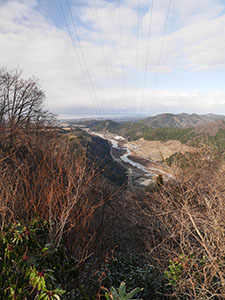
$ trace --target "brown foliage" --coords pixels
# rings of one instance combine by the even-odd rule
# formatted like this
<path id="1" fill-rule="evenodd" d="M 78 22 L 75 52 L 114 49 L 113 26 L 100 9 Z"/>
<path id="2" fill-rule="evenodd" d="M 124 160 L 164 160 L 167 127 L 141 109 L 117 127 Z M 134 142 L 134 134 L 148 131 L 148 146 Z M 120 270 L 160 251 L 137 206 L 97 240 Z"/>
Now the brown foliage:
<path id="1" fill-rule="evenodd" d="M 145 227 L 147 234 L 147 245 L 149 252 L 149 256 L 153 263 L 163 270 L 167 269 L 170 259 L 173 264 L 180 264 L 182 270 L 177 277 L 174 286 L 174 295 L 179 299 L 223 299 L 225 295 L 225 223 L 224 219 L 225 213 L 225 177 L 224 170 L 220 168 L 221 164 L 218 154 L 213 151 L 199 150 L 197 160 L 193 161 L 189 167 L 179 172 L 175 180 L 169 182 L 156 191 L 148 194 L 144 200 L 136 201 L 135 211 L 138 222 L 141 226 Z"/>
<path id="2" fill-rule="evenodd" d="M 2 230 L 4 225 L 15 220 L 22 220 L 29 221 L 35 214 L 48 221 L 50 225 L 49 237 L 49 241 L 54 247 L 58 247 L 63 237 L 71 252 L 72 250 L 80 262 L 88 257 L 90 248 L 95 236 L 95 229 L 92 230 L 90 225 L 96 209 L 101 206 L 104 199 L 99 193 L 102 184 L 98 179 L 94 166 L 89 164 L 84 150 L 71 153 L 68 142 L 61 138 L 54 136 L 53 132 L 42 136 L 41 142 L 37 144 L 35 139 L 28 139 L 24 138 L 20 145 L 11 150 L 7 155 L 2 150 L 0 161 L 0 225 Z"/>

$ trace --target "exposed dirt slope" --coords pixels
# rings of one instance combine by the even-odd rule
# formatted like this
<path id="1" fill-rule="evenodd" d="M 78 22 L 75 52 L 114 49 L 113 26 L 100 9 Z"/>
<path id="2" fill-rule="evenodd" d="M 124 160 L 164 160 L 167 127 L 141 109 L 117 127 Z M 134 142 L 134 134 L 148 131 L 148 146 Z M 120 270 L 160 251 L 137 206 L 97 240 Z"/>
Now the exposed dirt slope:
<path id="1" fill-rule="evenodd" d="M 166 142 L 154 141 L 147 141 L 142 138 L 141 139 L 131 142 L 128 143 L 131 147 L 134 152 L 135 153 L 140 157 L 145 157 L 151 159 L 151 160 L 160 161 L 164 160 L 169 157 L 173 154 L 177 152 L 184 153 L 188 151 L 190 151 L 189 152 L 193 150 L 193 148 L 183 144 L 178 141 L 172 140 Z"/>

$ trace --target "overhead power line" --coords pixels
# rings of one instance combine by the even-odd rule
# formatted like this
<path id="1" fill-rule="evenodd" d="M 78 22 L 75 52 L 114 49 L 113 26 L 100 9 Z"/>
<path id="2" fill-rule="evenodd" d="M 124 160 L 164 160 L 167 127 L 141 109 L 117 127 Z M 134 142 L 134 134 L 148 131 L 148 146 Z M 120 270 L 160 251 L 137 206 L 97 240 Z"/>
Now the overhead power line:
<path id="1" fill-rule="evenodd" d="M 91 89 L 94 97 L 94 100 L 97 106 L 100 113 L 101 115 L 101 110 L 99 108 L 98 102 L 94 87 L 93 88 L 93 83 L 91 78 L 90 73 L 86 60 L 83 50 L 80 40 L 80 39 L 76 25 L 74 21 L 74 20 L 68 0 L 66 0 L 68 8 L 71 18 L 73 26 L 76 36 L 80 50 L 83 60 L 85 67 L 89 82 L 90 86 Z"/>
<path id="2" fill-rule="evenodd" d="M 76 23 L 75 23 L 70 4 L 68 0 L 66 0 L 67 9 L 69 13 L 72 22 L 73 34 L 72 32 L 63 7 L 61 0 L 58 0 L 61 8 L 62 12 L 72 43 L 76 57 L 78 62 L 87 87 L 89 93 L 98 114 L 102 114 L 99 108 L 98 101 L 91 76 L 90 70 L 85 55 L 84 51 L 82 47 Z M 152 0 L 151 3 L 149 18 L 149 23 L 147 41 L 147 47 L 146 52 L 143 78 L 142 101 L 140 105 L 141 112 L 143 112 L 143 108 L 145 97 L 149 61 L 150 57 L 152 29 L 152 23 L 154 4 L 154 0 Z M 120 52 L 121 62 L 120 67 L 122 71 L 123 107 L 127 106 L 126 105 L 126 84 L 125 71 L 124 50 L 123 31 L 122 27 L 121 8 L 121 0 L 118 0 L 119 28 L 119 36 Z M 97 4 L 97 0 L 93 0 L 94 2 L 94 7 L 101 47 L 105 70 L 106 80 L 107 81 L 109 98 L 111 102 L 112 109 L 114 109 L 113 105 L 112 92 L 110 83 L 110 79 L 108 67 L 104 45 L 102 32 L 100 24 L 100 20 L 98 12 Z M 134 103 L 135 111 L 137 114 L 137 101 L 138 77 L 139 62 L 139 58 L 140 18 L 140 0 L 137 0 L 137 19 L 136 42 L 136 58 L 135 62 L 136 66 L 135 73 L 135 88 Z M 162 40 L 155 74 L 154 83 L 152 86 L 152 96 L 150 99 L 150 104 L 154 99 L 157 82 L 159 74 L 159 70 L 161 62 L 167 27 L 170 9 L 172 0 L 169 0 L 166 16 L 165 24 L 163 32 Z M 73 37 L 74 35 L 76 38 L 76 43 Z"/>
<path id="3" fill-rule="evenodd" d="M 92 101 L 93 102 L 96 109 L 96 113 L 99 114 L 100 114 L 100 111 L 98 105 L 93 98 L 92 92 L 89 85 L 84 71 L 83 68 L 80 58 L 78 53 L 77 48 L 74 42 L 73 36 L 68 23 L 67 20 L 64 10 L 62 5 L 61 0 L 58 0 L 62 13 L 67 29 L 71 39 L 75 55 L 80 67 L 82 73 L 83 79 L 86 85 L 88 91 L 90 95 L 90 97 Z"/>
<path id="4" fill-rule="evenodd" d="M 138 6 L 137 23 L 136 40 L 136 64 L 135 81 L 135 104 L 134 102 L 135 106 L 135 113 L 137 113 L 137 89 L 138 73 L 138 52 L 139 48 L 138 50 L 139 40 L 139 23 L 140 7 L 140 0 L 138 0 Z"/>
<path id="5" fill-rule="evenodd" d="M 105 71 L 108 87 L 108 92 L 110 99 L 111 103 L 111 107 L 113 111 L 113 103 L 112 98 L 111 87 L 109 77 L 108 68 L 105 53 L 103 41 L 102 33 L 99 20 L 98 12 L 97 7 L 96 0 L 92 0 L 94 1 L 94 5 L 96 17 L 98 28 L 98 32 L 100 37 L 102 52 L 104 61 Z"/>
<path id="6" fill-rule="evenodd" d="M 126 103 L 125 88 L 125 76 L 124 63 L 123 46 L 123 39 L 122 30 L 121 13 L 121 0 L 117 0 L 119 1 L 119 20 L 120 36 L 120 47 L 122 67 L 122 75 L 123 91 L 123 100 L 124 108 Z"/>
<path id="7" fill-rule="evenodd" d="M 165 25 L 163 35 L 160 51 L 159 56 L 157 67 L 157 69 L 154 83 L 152 95 L 152 101 L 150 102 L 153 102 L 155 94 L 156 86 L 158 78 L 159 71 L 159 67 L 161 63 L 161 59 L 164 45 L 166 32 L 167 31 L 167 27 L 169 15 L 171 4 L 172 0 L 169 0 L 169 2 L 167 10 Z"/>
<path id="8" fill-rule="evenodd" d="M 83 66 L 81 62 L 80 57 L 78 53 L 77 47 L 74 42 L 73 36 L 65 14 L 61 0 L 58 0 L 60 5 L 65 22 L 66 25 L 68 29 L 68 32 L 71 38 L 73 46 L 75 50 L 76 56 L 78 60 L 83 76 L 87 86 L 88 91 L 89 90 L 91 97 L 92 100 L 97 110 L 97 114 L 100 114 L 101 116 L 101 111 L 99 107 L 97 99 L 93 85 L 90 75 L 85 56 L 82 49 L 78 32 L 72 14 L 69 2 L 66 0 L 68 9 L 70 14 L 73 26 L 74 31 L 76 35 L 76 37 L 81 54 L 86 71 L 86 75 L 83 67 Z"/>
<path id="9" fill-rule="evenodd" d="M 150 45 L 152 29 L 152 16 L 154 4 L 154 0 L 152 0 L 151 9 L 150 7 L 151 13 L 150 11 L 149 26 L 148 37 L 147 46 L 146 55 L 145 66 L 144 77 L 143 88 L 142 97 L 141 112 L 143 112 L 143 106 L 145 98 L 145 89 L 146 85 L 147 73 L 149 59 L 150 49 Z"/>

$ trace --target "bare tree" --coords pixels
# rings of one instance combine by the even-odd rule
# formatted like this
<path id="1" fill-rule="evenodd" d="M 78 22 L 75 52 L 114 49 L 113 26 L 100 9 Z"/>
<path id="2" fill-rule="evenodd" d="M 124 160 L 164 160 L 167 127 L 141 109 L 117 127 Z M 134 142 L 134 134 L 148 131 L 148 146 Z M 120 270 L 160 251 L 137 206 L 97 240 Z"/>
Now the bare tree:
<path id="1" fill-rule="evenodd" d="M 30 132 L 31 129 L 34 130 L 36 125 L 40 127 L 40 124 L 44 122 L 48 119 L 48 113 L 43 110 L 43 101 L 45 98 L 45 93 L 40 87 L 37 80 L 35 78 L 23 79 L 21 76 L 23 72 L 19 70 L 9 71 L 5 69 L 0 69 L 0 117 L 1 139 L 2 144 L 4 140 L 9 148 L 15 145 L 16 137 L 22 134 Z"/>

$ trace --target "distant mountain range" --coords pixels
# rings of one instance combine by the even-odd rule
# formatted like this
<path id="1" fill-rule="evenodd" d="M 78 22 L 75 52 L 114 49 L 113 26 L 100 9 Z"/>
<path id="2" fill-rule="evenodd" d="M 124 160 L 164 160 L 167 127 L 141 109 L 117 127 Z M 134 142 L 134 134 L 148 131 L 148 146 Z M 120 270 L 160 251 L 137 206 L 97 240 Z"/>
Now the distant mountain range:
<path id="1" fill-rule="evenodd" d="M 213 114 L 207 114 L 203 115 L 183 113 L 179 114 L 165 113 L 154 116 L 148 117 L 137 122 L 127 122 L 126 124 L 132 125 L 133 124 L 137 125 L 141 124 L 153 128 L 166 128 L 170 127 L 183 128 L 190 128 L 199 126 L 205 124 L 218 121 L 225 120 L 225 116 L 221 115 Z M 86 124 L 86 125 L 99 130 L 111 130 L 119 126 L 121 123 L 110 120 L 106 120 L 100 121 L 93 120 L 91 121 L 82 122 Z"/>
<path id="2" fill-rule="evenodd" d="M 176 114 L 164 113 L 166 114 L 161 114 L 151 117 L 145 118 L 145 119 L 140 122 L 142 122 L 149 126 L 153 128 L 161 128 L 170 127 L 185 128 L 196 127 L 203 124 L 211 122 L 213 122 L 221 120 L 225 120 L 225 116 L 221 115 L 211 114 L 200 115 L 196 114 L 188 114 L 186 113 Z"/>
<path id="3" fill-rule="evenodd" d="M 157 140 L 161 141 L 174 140 L 178 140 L 184 143 L 195 143 L 203 140 L 205 141 L 209 141 L 221 147 L 225 147 L 225 116 L 221 115 L 211 114 L 200 115 L 196 114 L 188 114 L 184 113 L 180 114 L 171 114 L 167 113 L 143 119 L 137 122 L 128 122 L 124 124 L 121 124 L 111 120 L 97 121 L 90 121 L 85 124 L 94 131 L 106 131 L 124 136 L 131 140 L 136 140 L 140 138 L 143 138 L 147 140 Z"/>

